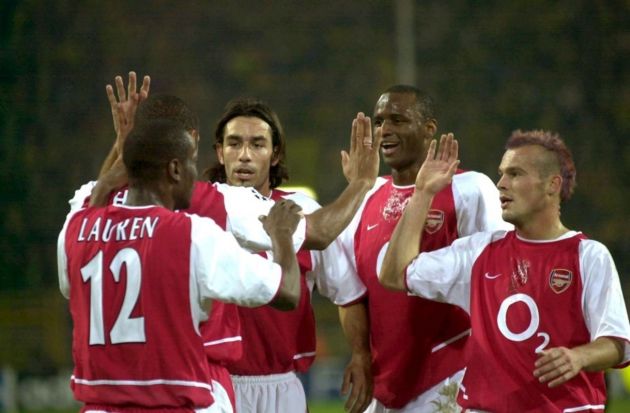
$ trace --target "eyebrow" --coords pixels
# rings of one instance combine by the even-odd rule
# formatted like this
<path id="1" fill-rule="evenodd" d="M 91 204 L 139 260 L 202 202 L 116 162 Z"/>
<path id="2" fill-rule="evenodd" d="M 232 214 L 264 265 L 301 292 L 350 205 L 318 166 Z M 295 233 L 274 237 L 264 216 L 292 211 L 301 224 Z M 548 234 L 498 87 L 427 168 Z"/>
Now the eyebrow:
<path id="1" fill-rule="evenodd" d="M 232 134 L 227 136 L 223 139 L 230 140 L 242 140 L 244 139 L 242 135 Z M 261 135 L 256 135 L 258 136 L 254 136 L 250 139 L 256 140 L 254 141 L 266 140 L 266 137 Z"/>

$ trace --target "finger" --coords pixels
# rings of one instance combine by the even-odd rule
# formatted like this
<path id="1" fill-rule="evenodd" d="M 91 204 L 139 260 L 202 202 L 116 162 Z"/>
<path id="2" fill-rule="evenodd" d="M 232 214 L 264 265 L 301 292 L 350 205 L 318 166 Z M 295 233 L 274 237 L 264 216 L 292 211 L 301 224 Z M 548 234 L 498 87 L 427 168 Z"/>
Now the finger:
<path id="1" fill-rule="evenodd" d="M 574 377 L 577 373 L 572 372 L 574 371 L 569 370 L 569 371 L 563 374 L 559 377 L 554 380 L 553 380 L 548 383 L 548 387 L 552 388 L 560 385 L 565 383 Z"/>
<path id="2" fill-rule="evenodd" d="M 380 126 L 375 128 L 373 136 L 372 145 L 372 150 L 378 154 L 379 152 L 382 139 L 382 127 Z"/>
<path id="3" fill-rule="evenodd" d="M 430 144 L 425 161 L 429 161 L 434 159 L 436 150 L 437 141 L 434 139 L 432 140 L 431 140 Z"/>
<path id="4" fill-rule="evenodd" d="M 117 103 L 113 88 L 110 84 L 106 84 L 106 92 L 108 100 L 113 111 Z"/>
<path id="5" fill-rule="evenodd" d="M 370 117 L 365 116 L 364 121 L 364 134 L 362 140 L 362 145 L 366 147 L 371 148 L 373 143 L 372 131 L 371 126 L 371 122 Z"/>
<path id="6" fill-rule="evenodd" d="M 458 167 L 460 163 L 460 160 L 454 160 L 449 166 L 449 168 L 447 172 L 449 176 L 453 176 L 457 170 Z"/>
<path id="7" fill-rule="evenodd" d="M 459 151 L 458 141 L 457 139 L 453 139 L 451 147 L 451 151 L 450 153 L 449 160 L 453 160 L 458 159 L 458 149 Z"/>
<path id="8" fill-rule="evenodd" d="M 128 92 L 127 96 L 130 97 L 136 94 L 137 78 L 135 71 L 130 71 L 128 75 Z"/>
<path id="9" fill-rule="evenodd" d="M 356 133 L 353 137 L 354 149 L 356 152 L 362 143 L 365 132 L 364 114 L 360 111 L 357 115 L 357 124 Z"/>
<path id="10" fill-rule="evenodd" d="M 344 373 L 341 389 L 340 391 L 342 395 L 346 395 L 349 390 L 350 386 L 350 372 L 346 370 Z"/>
<path id="11" fill-rule="evenodd" d="M 140 90 L 140 101 L 141 101 L 147 98 L 149 93 L 150 87 L 150 76 L 146 75 L 145 75 L 143 79 L 143 83 Z"/>
<path id="12" fill-rule="evenodd" d="M 121 76 L 116 76 L 115 79 L 115 83 L 118 95 L 118 101 L 121 102 L 126 101 L 126 94 L 125 92 L 123 80 Z"/>
<path id="13" fill-rule="evenodd" d="M 350 410 L 352 413 L 361 411 L 359 409 L 359 408 L 362 404 L 363 399 L 363 395 L 362 386 L 358 385 L 355 380 L 352 389 L 351 394 L 349 398 L 350 401 L 350 398 L 353 402 Z"/>
<path id="14" fill-rule="evenodd" d="M 449 142 L 448 135 L 444 134 L 443 133 L 440 137 L 439 146 L 437 150 L 437 155 L 434 159 L 441 160 L 446 160 L 446 154 L 448 150 L 449 152 Z"/>
<path id="15" fill-rule="evenodd" d="M 352 121 L 351 135 L 350 144 L 350 154 L 354 154 L 355 150 L 355 139 L 357 132 L 357 124 L 358 122 L 356 118 Z"/>

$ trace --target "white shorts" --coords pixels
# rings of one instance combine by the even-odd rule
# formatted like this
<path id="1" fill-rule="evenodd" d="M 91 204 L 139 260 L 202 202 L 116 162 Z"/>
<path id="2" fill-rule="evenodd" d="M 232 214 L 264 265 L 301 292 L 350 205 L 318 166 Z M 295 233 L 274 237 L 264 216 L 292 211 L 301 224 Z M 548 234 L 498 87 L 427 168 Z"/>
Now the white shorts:
<path id="1" fill-rule="evenodd" d="M 392 409 L 384 406 L 375 398 L 365 411 L 365 413 L 457 413 L 461 412 L 461 408 L 456 404 L 458 390 L 464 374 L 465 368 L 429 389 L 411 401 L 401 409 Z"/>
<path id="2" fill-rule="evenodd" d="M 301 383 L 294 372 L 261 376 L 242 376 L 232 375 L 233 384 L 236 396 L 236 411 L 239 413 L 253 413 L 264 412 L 287 413 L 298 413 L 307 412 L 305 392 Z"/>

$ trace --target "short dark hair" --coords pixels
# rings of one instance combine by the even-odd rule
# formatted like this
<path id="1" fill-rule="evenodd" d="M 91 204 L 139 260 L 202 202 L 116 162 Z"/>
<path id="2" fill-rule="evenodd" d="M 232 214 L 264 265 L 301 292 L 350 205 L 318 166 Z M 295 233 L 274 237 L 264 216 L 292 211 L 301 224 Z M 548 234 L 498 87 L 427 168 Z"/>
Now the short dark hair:
<path id="1" fill-rule="evenodd" d="M 157 119 L 169 119 L 179 122 L 190 134 L 194 130 L 199 131 L 199 120 L 197 116 L 182 99 L 172 95 L 157 94 L 153 94 L 140 104 L 135 115 L 136 124 L 140 124 Z"/>
<path id="2" fill-rule="evenodd" d="M 215 130 L 215 148 L 223 143 L 224 134 L 225 128 L 228 122 L 237 117 L 254 117 L 262 120 L 270 126 L 272 134 L 272 141 L 273 151 L 278 160 L 277 165 L 272 165 L 269 172 L 270 188 L 275 188 L 281 185 L 283 181 L 289 178 L 288 171 L 286 164 L 286 143 L 283 129 L 277 114 L 272 110 L 270 106 L 260 99 L 249 97 L 232 99 L 226 106 L 223 114 L 217 123 Z M 211 181 L 223 183 L 227 181 L 225 170 L 225 166 L 217 162 L 212 166 L 203 172 L 203 177 Z"/>
<path id="3" fill-rule="evenodd" d="M 411 94 L 415 96 L 416 102 L 416 110 L 421 116 L 423 121 L 430 119 L 437 120 L 437 114 L 434 99 L 426 92 L 421 90 L 414 86 L 402 84 L 398 84 L 389 87 L 382 93 L 385 94 L 393 93 L 406 94 Z"/>
<path id="4" fill-rule="evenodd" d="M 144 184 L 160 180 L 162 168 L 173 159 L 186 160 L 190 153 L 191 139 L 182 124 L 177 121 L 169 119 L 154 119 L 135 127 L 125 141 L 123 149 L 123 162 L 127 170 L 130 184 Z"/>
<path id="5" fill-rule="evenodd" d="M 576 170 L 572 155 L 565 143 L 558 134 L 550 131 L 540 130 L 523 131 L 519 129 L 512 132 L 505 146 L 506 150 L 529 145 L 537 145 L 542 147 L 554 155 L 563 181 L 560 195 L 562 202 L 570 199 L 576 185 Z"/>

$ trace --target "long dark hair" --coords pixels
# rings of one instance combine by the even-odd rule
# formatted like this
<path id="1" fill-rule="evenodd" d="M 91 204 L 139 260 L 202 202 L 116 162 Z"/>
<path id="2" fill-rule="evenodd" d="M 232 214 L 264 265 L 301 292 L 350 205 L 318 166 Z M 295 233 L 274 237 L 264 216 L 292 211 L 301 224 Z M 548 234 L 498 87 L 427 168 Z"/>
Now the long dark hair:
<path id="1" fill-rule="evenodd" d="M 286 145 L 284 133 L 278 117 L 274 111 L 264 102 L 256 98 L 246 97 L 231 100 L 226 106 L 223 114 L 217 123 L 215 130 L 215 139 L 214 148 L 223 144 L 224 132 L 226 124 L 234 118 L 242 116 L 259 118 L 265 122 L 270 126 L 272 133 L 272 143 L 274 156 L 279 160 L 276 165 L 271 166 L 269 173 L 270 188 L 276 188 L 289 178 L 286 163 Z M 224 166 L 217 161 L 214 165 L 210 167 L 203 172 L 203 178 L 213 182 L 218 182 L 225 183 L 227 179 Z"/>

